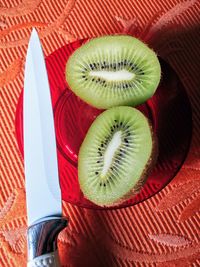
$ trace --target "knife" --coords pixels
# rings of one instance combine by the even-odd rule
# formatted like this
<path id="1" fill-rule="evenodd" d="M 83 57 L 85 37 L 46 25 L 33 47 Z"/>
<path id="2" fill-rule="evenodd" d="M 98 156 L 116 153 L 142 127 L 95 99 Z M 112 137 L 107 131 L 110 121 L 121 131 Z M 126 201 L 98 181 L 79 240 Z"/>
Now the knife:
<path id="1" fill-rule="evenodd" d="M 62 217 L 62 211 L 61 192 L 59 182 L 54 124 L 49 83 L 42 49 L 38 35 L 35 29 L 33 29 L 31 35 L 28 47 L 25 66 L 23 115 L 24 117 L 24 155 L 25 177 L 26 197 L 28 224 L 27 238 L 28 240 L 28 267 L 42 266 L 49 267 L 60 267 L 57 246 L 57 239 L 59 232 L 65 228 L 68 222 L 66 218 Z"/>

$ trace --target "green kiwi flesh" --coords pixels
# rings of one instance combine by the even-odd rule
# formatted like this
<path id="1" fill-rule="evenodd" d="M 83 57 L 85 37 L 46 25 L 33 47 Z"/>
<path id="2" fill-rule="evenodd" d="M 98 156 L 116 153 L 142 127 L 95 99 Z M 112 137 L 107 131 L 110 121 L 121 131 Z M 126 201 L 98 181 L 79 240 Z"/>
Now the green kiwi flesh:
<path id="1" fill-rule="evenodd" d="M 66 66 L 66 79 L 72 91 L 78 96 L 86 102 L 91 105 L 101 109 L 105 109 L 116 106 L 135 106 L 144 102 L 153 95 L 159 83 L 161 74 L 161 70 L 159 61 L 154 51 L 141 41 L 131 36 L 125 35 L 114 35 L 112 36 L 104 36 L 92 39 L 76 50 L 70 57 Z"/>
<path id="2" fill-rule="evenodd" d="M 122 106 L 109 109 L 100 114 L 91 125 L 83 142 L 80 149 L 78 159 L 78 173 L 80 188 L 87 199 L 100 206 L 109 206 L 118 204 L 139 191 L 152 167 L 154 161 L 154 140 L 151 127 L 147 118 L 138 110 L 131 107 Z"/>

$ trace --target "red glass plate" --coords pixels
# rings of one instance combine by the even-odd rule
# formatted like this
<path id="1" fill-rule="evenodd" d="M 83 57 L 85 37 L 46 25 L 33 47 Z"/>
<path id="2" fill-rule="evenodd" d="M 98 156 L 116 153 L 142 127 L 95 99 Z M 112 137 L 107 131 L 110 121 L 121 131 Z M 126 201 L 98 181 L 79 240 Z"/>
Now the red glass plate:
<path id="1" fill-rule="evenodd" d="M 154 96 L 145 103 L 137 107 L 152 121 L 153 129 L 157 136 L 159 149 L 158 161 L 152 172 L 149 176 L 146 183 L 138 194 L 116 207 L 109 207 L 109 209 L 125 207 L 139 203 L 154 195 L 167 185 L 175 176 L 181 167 L 186 157 L 190 144 L 192 129 L 191 107 L 185 89 L 174 71 L 167 63 L 160 59 L 162 71 L 162 80 Z M 57 143 L 58 162 L 61 188 L 63 200 L 83 207 L 98 209 L 99 207 L 84 198 L 79 186 L 78 180 L 77 167 L 78 151 L 88 129 L 93 121 L 103 110 L 99 110 L 87 104 L 78 98 L 69 88 L 65 80 L 65 66 L 69 56 L 87 40 L 80 40 L 67 45 L 57 50 L 46 58 L 46 64 L 49 78 L 54 115 Z M 23 90 L 19 99 L 16 112 L 16 133 L 18 145 L 23 156 L 23 121 L 22 106 Z"/>

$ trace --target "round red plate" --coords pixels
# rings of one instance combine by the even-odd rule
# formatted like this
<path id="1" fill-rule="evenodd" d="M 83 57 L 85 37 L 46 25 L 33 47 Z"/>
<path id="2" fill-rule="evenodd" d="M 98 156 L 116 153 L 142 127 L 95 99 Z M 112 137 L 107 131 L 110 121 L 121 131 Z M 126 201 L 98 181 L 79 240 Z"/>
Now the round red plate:
<path id="1" fill-rule="evenodd" d="M 158 192 L 170 182 L 180 169 L 186 157 L 190 143 L 192 128 L 192 120 L 190 104 L 186 93 L 182 84 L 173 70 L 167 63 L 160 59 L 162 71 L 162 80 L 154 96 L 145 103 L 137 107 L 152 121 L 153 129 L 157 136 L 159 149 L 158 161 L 152 172 L 149 176 L 146 183 L 138 194 L 116 207 L 109 207 L 109 209 L 114 208 L 119 208 L 133 205 L 145 200 Z M 99 110 L 90 106 L 81 100 L 69 89 L 65 80 L 65 66 L 68 58 L 76 48 L 80 47 L 86 40 L 80 40 L 67 45 L 57 50 L 46 58 L 46 64 L 49 78 L 54 115 L 57 143 L 57 147 L 60 182 L 63 200 L 83 207 L 99 209 L 99 207 L 84 198 L 78 183 L 77 166 L 78 151 L 88 129 L 93 121 L 103 110 Z M 23 118 L 22 114 L 23 106 L 22 107 L 23 90 L 19 99 L 16 112 L 16 133 L 18 145 L 23 156 Z"/>

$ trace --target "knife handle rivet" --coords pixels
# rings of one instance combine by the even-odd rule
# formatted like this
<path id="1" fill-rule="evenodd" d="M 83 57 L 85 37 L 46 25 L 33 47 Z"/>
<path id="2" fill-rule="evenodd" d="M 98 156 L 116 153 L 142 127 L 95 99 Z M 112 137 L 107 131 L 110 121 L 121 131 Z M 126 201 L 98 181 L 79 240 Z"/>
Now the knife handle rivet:
<path id="1" fill-rule="evenodd" d="M 51 264 L 53 263 L 52 258 L 49 258 L 49 259 L 48 263 Z"/>
<path id="2" fill-rule="evenodd" d="M 46 266 L 49 264 L 49 258 L 47 258 L 43 260 L 43 265 Z"/>

